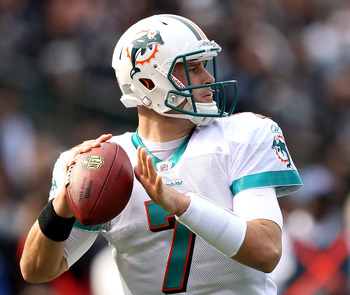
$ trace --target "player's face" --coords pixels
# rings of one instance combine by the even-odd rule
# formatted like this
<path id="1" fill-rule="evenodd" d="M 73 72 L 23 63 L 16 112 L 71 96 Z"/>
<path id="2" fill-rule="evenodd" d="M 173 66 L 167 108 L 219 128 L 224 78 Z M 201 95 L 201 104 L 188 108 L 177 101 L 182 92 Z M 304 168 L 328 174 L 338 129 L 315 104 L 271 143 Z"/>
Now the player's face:
<path id="1" fill-rule="evenodd" d="M 188 68 L 191 84 L 193 86 L 207 84 L 215 82 L 214 77 L 206 70 L 205 66 L 206 62 L 204 61 L 200 61 L 198 62 L 194 62 L 188 63 Z M 205 103 L 212 102 L 212 92 L 210 87 L 205 88 L 199 88 L 193 90 L 194 96 L 196 102 Z M 174 67 L 173 75 L 183 83 L 186 87 L 189 86 L 186 75 L 185 67 L 183 63 L 179 63 Z"/>

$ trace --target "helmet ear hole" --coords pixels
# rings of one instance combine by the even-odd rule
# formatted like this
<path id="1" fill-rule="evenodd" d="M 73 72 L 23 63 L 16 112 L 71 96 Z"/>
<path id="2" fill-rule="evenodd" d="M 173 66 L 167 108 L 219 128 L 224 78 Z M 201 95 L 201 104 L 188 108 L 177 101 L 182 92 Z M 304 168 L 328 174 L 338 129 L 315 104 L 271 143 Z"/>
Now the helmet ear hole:
<path id="1" fill-rule="evenodd" d="M 140 84 L 144 85 L 148 90 L 152 90 L 155 86 L 152 80 L 144 78 L 142 78 L 138 80 L 142 83 Z"/>

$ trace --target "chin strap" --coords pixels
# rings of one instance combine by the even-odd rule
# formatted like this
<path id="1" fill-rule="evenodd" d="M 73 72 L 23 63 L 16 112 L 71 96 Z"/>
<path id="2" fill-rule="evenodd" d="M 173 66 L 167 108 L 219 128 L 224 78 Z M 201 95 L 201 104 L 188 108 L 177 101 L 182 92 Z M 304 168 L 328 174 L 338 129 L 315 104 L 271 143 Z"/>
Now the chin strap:
<path id="1" fill-rule="evenodd" d="M 218 113 L 218 111 L 217 106 L 215 102 L 210 102 L 212 103 L 196 103 L 197 113 L 200 114 L 209 114 L 213 115 Z M 199 126 L 204 126 L 208 125 L 212 123 L 214 119 L 214 117 L 202 116 L 191 116 L 190 120 L 195 124 Z M 184 111 L 194 112 L 191 102 L 187 102 L 184 107 Z"/>

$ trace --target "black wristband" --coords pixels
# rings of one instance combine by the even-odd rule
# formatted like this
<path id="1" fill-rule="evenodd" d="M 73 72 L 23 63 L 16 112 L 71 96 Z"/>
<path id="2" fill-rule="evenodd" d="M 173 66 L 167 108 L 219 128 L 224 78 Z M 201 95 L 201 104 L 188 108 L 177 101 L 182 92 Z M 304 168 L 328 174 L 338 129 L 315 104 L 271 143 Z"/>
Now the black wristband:
<path id="1" fill-rule="evenodd" d="M 65 241 L 69 236 L 74 224 L 76 219 L 74 217 L 70 218 L 65 218 L 58 215 L 55 211 L 53 205 L 53 200 L 51 200 L 42 210 L 39 214 L 38 219 L 39 226 L 44 235 L 48 238 L 54 241 L 59 242 Z"/>

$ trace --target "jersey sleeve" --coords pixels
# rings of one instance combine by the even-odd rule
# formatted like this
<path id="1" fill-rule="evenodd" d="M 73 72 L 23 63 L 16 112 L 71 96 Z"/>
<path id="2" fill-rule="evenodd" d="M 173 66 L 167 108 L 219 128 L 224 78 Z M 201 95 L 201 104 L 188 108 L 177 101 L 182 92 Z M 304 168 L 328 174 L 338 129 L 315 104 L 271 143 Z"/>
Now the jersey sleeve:
<path id="1" fill-rule="evenodd" d="M 250 115 L 241 117 L 240 127 L 245 131 L 240 138 L 240 142 L 233 145 L 237 148 L 235 159 L 232 162 L 233 179 L 232 186 L 232 190 L 235 195 L 247 189 L 267 187 L 274 187 L 276 190 L 277 197 L 288 194 L 300 188 L 302 184 L 299 174 L 294 164 L 288 149 L 281 129 L 275 122 L 268 118 L 264 118 L 251 114 Z"/>
<path id="2" fill-rule="evenodd" d="M 69 268 L 77 261 L 88 251 L 95 241 L 100 231 L 100 228 L 97 228 L 89 230 L 83 230 L 75 225 L 72 230 L 70 235 L 66 242 L 66 246 L 64 252 L 64 256 L 67 260 L 68 268 Z"/>
<path id="3" fill-rule="evenodd" d="M 273 221 L 282 229 L 283 223 L 282 213 L 280 209 L 278 201 L 276 197 L 276 192 L 274 188 L 256 188 L 252 189 L 245 190 L 237 194 L 234 199 L 234 212 L 241 217 L 248 221 L 259 219 L 265 219 Z"/>
<path id="4" fill-rule="evenodd" d="M 66 162 L 73 156 L 73 152 L 71 150 L 63 153 L 60 156 L 57 160 L 54 166 L 53 170 L 51 187 L 49 195 L 49 200 L 50 200 L 56 197 L 59 192 L 63 187 L 65 184 Z"/>

